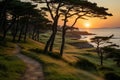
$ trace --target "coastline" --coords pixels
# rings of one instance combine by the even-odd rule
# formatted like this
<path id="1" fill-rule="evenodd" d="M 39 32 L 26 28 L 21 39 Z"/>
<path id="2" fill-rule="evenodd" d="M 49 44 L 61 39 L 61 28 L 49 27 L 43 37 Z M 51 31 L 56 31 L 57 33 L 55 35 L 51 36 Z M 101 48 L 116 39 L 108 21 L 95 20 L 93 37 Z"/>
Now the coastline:
<path id="1" fill-rule="evenodd" d="M 87 31 L 68 31 L 66 36 L 73 40 L 77 40 L 75 41 L 67 43 L 69 44 L 76 47 L 76 48 L 80 49 L 89 48 L 93 48 L 94 46 L 87 41 L 85 40 L 79 40 L 81 39 L 81 35 L 96 35 L 92 33 L 88 33 Z M 76 43 L 76 41 L 77 41 L 77 42 Z"/>
<path id="2" fill-rule="evenodd" d="M 68 43 L 73 46 L 74 46 L 79 49 L 90 48 L 94 48 L 94 46 L 86 41 L 82 42 L 78 42 Z"/>

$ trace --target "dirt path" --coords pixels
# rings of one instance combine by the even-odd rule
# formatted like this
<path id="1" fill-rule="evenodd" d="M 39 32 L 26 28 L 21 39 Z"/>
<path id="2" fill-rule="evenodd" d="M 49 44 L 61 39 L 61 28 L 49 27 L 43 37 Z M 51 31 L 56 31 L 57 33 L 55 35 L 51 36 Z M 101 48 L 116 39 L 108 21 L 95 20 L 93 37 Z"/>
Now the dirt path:
<path id="1" fill-rule="evenodd" d="M 27 68 L 26 69 L 25 73 L 22 78 L 21 80 L 44 80 L 43 70 L 42 69 L 42 65 L 38 62 L 33 59 L 30 58 L 20 53 L 20 47 L 18 46 L 16 46 L 16 50 L 13 52 L 17 54 L 16 56 L 18 57 L 22 60 L 23 60 L 26 65 Z"/>

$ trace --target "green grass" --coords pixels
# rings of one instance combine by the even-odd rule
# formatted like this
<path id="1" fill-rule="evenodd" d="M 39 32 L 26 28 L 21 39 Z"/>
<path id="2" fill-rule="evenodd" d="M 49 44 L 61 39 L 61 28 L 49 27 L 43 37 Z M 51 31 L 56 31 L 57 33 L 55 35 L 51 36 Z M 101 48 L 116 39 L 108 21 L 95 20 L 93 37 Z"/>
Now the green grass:
<path id="1" fill-rule="evenodd" d="M 33 53 L 30 52 L 25 51 L 21 52 L 25 55 L 26 55 L 35 59 L 41 63 L 43 63 L 44 71 L 45 75 L 45 79 L 48 80 L 83 80 L 87 79 L 92 80 L 96 80 L 83 73 L 78 69 L 74 67 L 69 65 L 69 64 L 64 61 L 60 59 L 56 59 L 51 57 L 48 55 L 41 54 L 37 54 L 32 52 Z"/>
<path id="2" fill-rule="evenodd" d="M 25 70 L 25 66 L 23 62 L 14 56 L 8 56 L 4 55 L 6 56 L 1 55 L 0 58 L 0 80 L 19 80 L 21 76 L 24 72 Z"/>
<path id="3" fill-rule="evenodd" d="M 61 64 L 60 62 L 54 62 L 50 63 L 51 66 L 49 66 L 49 63 L 51 61 L 57 61 L 56 59 L 52 58 L 47 55 L 42 54 L 38 54 L 39 52 L 36 54 L 34 52 L 33 52 L 36 56 L 38 60 L 39 58 L 43 63 L 47 63 L 44 65 L 48 66 L 47 69 L 45 67 L 45 72 L 49 71 L 48 72 L 47 76 L 48 75 L 49 75 L 48 79 L 48 80 L 53 78 L 54 80 L 53 76 L 52 78 L 50 77 L 54 75 L 49 76 L 51 75 L 49 74 L 53 74 L 56 73 L 56 76 L 62 76 L 60 75 L 65 76 L 62 74 L 66 72 L 63 71 L 65 70 L 68 72 L 66 74 L 70 73 L 71 74 L 70 75 L 74 73 L 76 73 L 75 75 L 71 75 L 81 80 L 82 79 L 77 76 L 80 72 L 80 70 L 84 70 L 89 73 L 96 76 L 96 75 L 99 76 L 104 77 L 107 75 L 105 74 L 110 72 L 120 75 L 120 72 L 119 67 L 116 66 L 115 62 L 112 62 L 114 61 L 108 59 L 107 61 L 105 58 L 104 63 L 104 65 L 102 69 L 100 66 L 100 62 L 99 57 L 98 57 L 96 52 L 94 52 L 95 49 L 94 48 L 86 49 L 79 49 L 71 45 L 69 45 L 69 43 L 80 42 L 84 42 L 86 41 L 81 41 L 73 39 L 67 38 L 66 39 L 66 44 L 63 58 L 62 62 L 63 63 L 67 64 L 67 68 L 72 69 L 69 66 L 73 65 L 72 66 L 72 68 L 76 69 L 78 71 L 77 72 L 73 70 L 73 71 L 71 70 L 71 72 L 68 71 L 67 70 L 65 67 L 62 67 L 64 70 L 60 70 L 64 72 L 59 72 L 61 67 L 60 64 Z M 61 34 L 59 32 L 58 35 L 57 34 L 54 47 L 54 51 L 55 50 L 59 51 L 60 47 L 61 38 Z M 41 42 L 44 44 L 47 40 L 49 36 L 49 33 L 44 33 L 46 34 L 41 34 Z M 78 61 L 83 65 L 79 65 L 79 70 L 78 67 L 74 66 Z M 91 80 L 90 79 L 90 77 L 86 76 L 88 77 L 82 76 L 84 75 L 80 75 L 84 78 L 84 77 L 87 78 L 85 80 L 87 80 L 87 79 L 88 78 L 88 80 Z M 97 68 L 95 69 L 89 70 L 90 68 L 89 66 L 93 66 L 91 67 Z M 89 64 L 88 63 L 91 65 L 84 67 L 82 66 Z M 39 46 L 38 48 L 40 49 L 41 47 Z M 78 80 L 74 78 L 73 80 Z M 63 79 L 61 78 L 61 80 L 65 80 Z M 86 62 L 86 64 L 83 63 Z M 48 59 L 51 58 L 50 60 Z M 48 60 L 47 62 L 45 61 Z M 58 64 L 56 63 L 60 63 Z M 57 78 L 56 80 L 58 80 Z M 93 78 L 92 80 L 94 80 Z M 53 69 L 54 68 L 56 69 Z M 53 70 L 53 73 L 52 72 Z M 67 75 L 66 76 L 67 78 Z"/>
<path id="4" fill-rule="evenodd" d="M 94 48 L 86 49 L 79 49 L 74 46 L 73 46 L 68 43 L 80 42 L 84 42 L 86 41 L 81 41 L 73 39 L 67 38 L 66 39 L 66 43 L 63 57 L 62 58 L 58 56 L 59 54 L 60 45 L 61 41 L 61 34 L 59 31 L 58 33 L 55 40 L 54 49 L 54 53 L 49 52 L 48 54 L 43 54 L 43 50 L 45 45 L 45 42 L 48 40 L 50 33 L 49 31 L 48 33 L 40 34 L 40 43 L 32 40 L 30 39 L 28 39 L 28 41 L 24 43 L 25 42 L 22 42 L 18 45 L 20 45 L 22 49 L 22 53 L 25 55 L 30 57 L 38 61 L 43 64 L 43 70 L 45 75 L 45 79 L 48 80 L 101 80 L 102 77 L 106 78 L 106 80 L 110 80 L 110 76 L 108 76 L 112 74 L 114 75 L 113 78 L 116 76 L 118 76 L 119 78 L 120 72 L 119 67 L 117 67 L 115 63 L 111 60 L 104 60 L 104 66 L 102 67 L 99 65 L 100 63 L 99 57 L 98 57 L 96 52 L 93 50 L 95 50 Z M 0 45 L 0 52 L 4 52 L 2 53 L 4 54 L 8 53 L 7 54 L 12 50 L 13 50 L 13 46 L 10 46 L 6 45 L 7 48 L 1 47 Z M 15 44 L 9 43 L 5 43 L 8 44 L 13 45 Z M 23 65 L 22 62 L 17 62 L 19 63 L 22 65 Z M 25 69 L 23 69 L 21 67 L 20 71 Z M 17 63 L 15 62 L 14 62 L 15 64 Z M 14 55 L 13 53 L 12 55 Z M 17 61 L 16 59 L 15 61 Z M 12 80 L 14 80 L 13 78 Z"/>
<path id="5" fill-rule="evenodd" d="M 77 48 L 67 43 L 80 42 L 87 42 L 85 41 L 75 40 L 70 38 L 66 38 L 66 43 L 68 44 L 65 44 L 65 48 L 64 46 L 66 54 L 68 52 L 69 54 L 70 51 L 68 50 L 73 49 L 71 52 L 72 53 L 76 52 L 78 49 L 75 49 Z M 61 36 L 62 35 L 61 32 L 58 32 L 56 37 L 55 40 L 54 47 L 54 51 L 55 51 L 59 52 L 56 50 L 60 50 L 61 44 L 61 39 L 62 41 Z M 49 37 L 51 33 L 49 32 L 47 33 L 40 34 L 40 42 L 44 44 L 45 44 Z"/>
<path id="6" fill-rule="evenodd" d="M 42 53 L 43 47 L 41 47 L 45 45 L 44 44 L 32 41 L 33 40 L 29 40 L 27 43 L 21 44 L 19 45 L 23 48 L 22 51 L 23 54 L 28 56 L 32 58 L 37 60 L 38 61 L 43 64 L 44 71 L 46 80 L 99 80 L 93 77 L 91 77 L 91 75 L 93 76 L 97 76 L 92 73 L 90 73 L 90 72 L 83 69 L 81 69 L 73 65 L 71 65 L 75 63 L 74 61 L 77 61 L 78 57 L 76 60 L 75 58 L 77 57 L 73 57 L 77 55 L 72 56 L 70 56 L 74 54 L 66 54 L 62 57 L 64 58 L 54 58 L 57 57 L 53 54 L 59 54 L 57 53 L 56 53 L 52 54 L 54 53 L 44 54 Z M 75 60 L 73 61 L 71 60 Z"/>
<path id="7" fill-rule="evenodd" d="M 19 80 L 24 72 L 26 67 L 25 68 L 25 64 L 18 58 L 17 58 L 13 52 L 15 46 L 16 45 L 12 43 L 8 41 L 9 42 L 5 42 L 5 44 L 3 41 L 3 45 L 0 45 L 0 80 Z"/>

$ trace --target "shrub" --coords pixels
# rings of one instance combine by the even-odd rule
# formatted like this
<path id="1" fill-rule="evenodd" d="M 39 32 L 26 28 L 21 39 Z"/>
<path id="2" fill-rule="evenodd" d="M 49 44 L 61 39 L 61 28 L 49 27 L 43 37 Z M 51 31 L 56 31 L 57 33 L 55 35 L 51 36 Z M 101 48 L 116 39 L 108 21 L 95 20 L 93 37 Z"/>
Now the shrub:
<path id="1" fill-rule="evenodd" d="M 107 67 L 101 66 L 103 67 L 98 67 L 98 70 L 106 72 L 104 71 L 114 71 L 114 69 Z"/>
<path id="2" fill-rule="evenodd" d="M 38 48 L 34 48 L 36 49 L 30 49 L 28 50 L 36 53 L 43 53 L 43 50 Z"/>
<path id="3" fill-rule="evenodd" d="M 105 75 L 105 79 L 108 80 L 120 80 L 120 76 L 112 72 L 107 73 Z"/>
<path id="4" fill-rule="evenodd" d="M 85 59 L 79 59 L 81 60 L 77 61 L 76 66 L 84 70 L 88 70 L 93 71 L 91 70 L 96 70 L 96 65 L 89 61 Z"/>
<path id="5" fill-rule="evenodd" d="M 57 59 L 61 59 L 61 55 L 60 57 L 59 53 L 48 52 L 47 54 L 53 58 Z"/>

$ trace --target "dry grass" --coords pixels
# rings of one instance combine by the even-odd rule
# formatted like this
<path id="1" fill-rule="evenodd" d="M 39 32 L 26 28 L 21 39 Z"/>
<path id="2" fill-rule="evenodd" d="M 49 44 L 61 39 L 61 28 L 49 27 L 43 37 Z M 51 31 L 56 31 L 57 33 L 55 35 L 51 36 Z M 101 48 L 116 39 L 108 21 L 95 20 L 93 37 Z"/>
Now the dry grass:
<path id="1" fill-rule="evenodd" d="M 29 51 L 29 49 L 33 48 L 37 48 L 42 49 L 44 48 L 40 46 L 41 44 L 42 43 L 38 43 L 30 40 L 30 43 L 27 43 L 20 45 L 25 48 L 23 48 L 24 52 L 23 54 L 24 54 L 33 58 L 43 63 L 44 67 L 44 71 L 46 79 L 47 80 L 102 80 L 101 78 L 97 77 L 98 76 L 92 74 L 92 73 L 82 70 L 71 65 L 69 64 L 73 64 L 77 62 L 76 61 L 79 59 L 73 56 L 76 56 L 80 54 L 73 54 L 75 53 L 69 54 L 64 54 L 63 59 L 57 59 L 41 53 L 37 53 Z M 72 50 L 75 49 L 77 49 L 73 47 Z M 29 47 L 30 46 L 32 47 Z"/>

